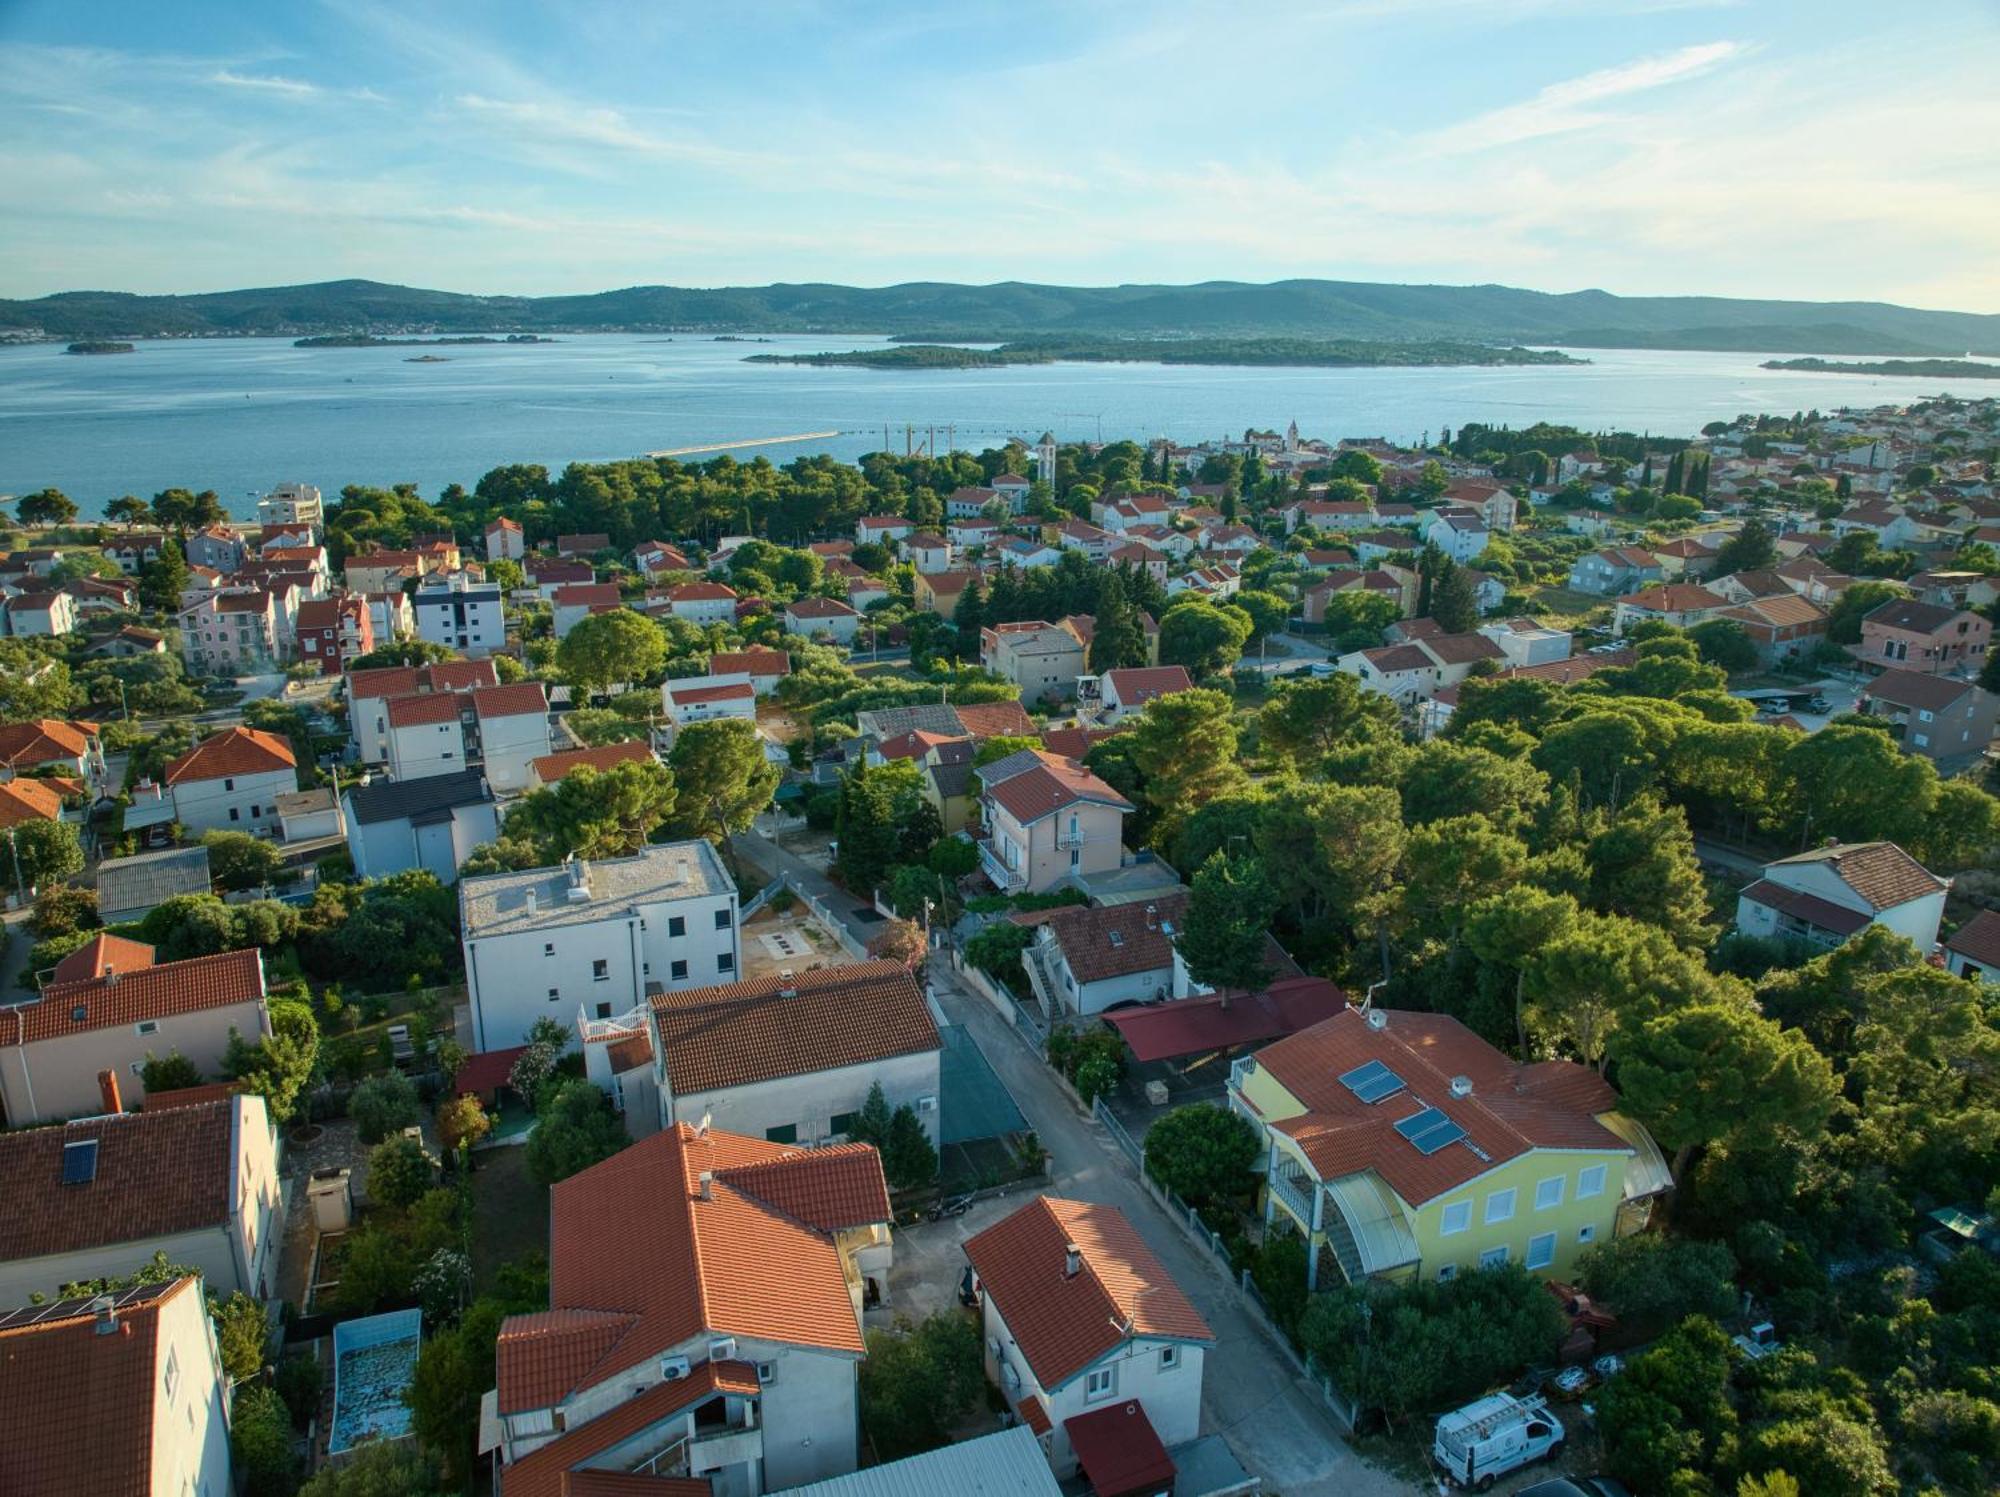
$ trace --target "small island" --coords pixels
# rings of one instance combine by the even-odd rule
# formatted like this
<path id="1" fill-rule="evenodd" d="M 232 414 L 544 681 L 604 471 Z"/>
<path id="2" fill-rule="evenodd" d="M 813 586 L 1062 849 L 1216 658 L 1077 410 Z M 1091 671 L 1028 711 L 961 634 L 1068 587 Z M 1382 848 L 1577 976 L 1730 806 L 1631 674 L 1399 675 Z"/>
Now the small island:
<path id="1" fill-rule="evenodd" d="M 1062 361 L 1311 367 L 1431 367 L 1448 366 L 1577 365 L 1589 362 L 1558 351 L 1442 341 L 1400 343 L 1277 337 L 1224 337 L 1181 339 L 1129 339 L 1078 337 L 1049 337 L 1012 340 L 990 349 L 935 343 L 905 343 L 885 348 L 805 354 L 758 354 L 745 361 L 896 370 L 921 369 L 979 369 Z"/>
<path id="2" fill-rule="evenodd" d="M 350 348 L 416 346 L 446 346 L 555 343 L 557 339 L 531 334 L 511 334 L 501 337 L 482 335 L 467 335 L 426 338 L 395 338 L 359 333 L 319 335 L 295 339 L 293 346 L 301 348 Z"/>
<path id="3" fill-rule="evenodd" d="M 85 355 L 129 354 L 136 351 L 136 344 L 129 342 L 95 340 L 70 343 L 65 350 L 66 354 Z"/>
<path id="4" fill-rule="evenodd" d="M 1858 362 L 1837 362 L 1815 357 L 1765 361 L 1760 368 L 1784 371 L 1922 378 L 1953 378 L 2000 379 L 2000 364 L 1958 359 L 1939 358 Z"/>

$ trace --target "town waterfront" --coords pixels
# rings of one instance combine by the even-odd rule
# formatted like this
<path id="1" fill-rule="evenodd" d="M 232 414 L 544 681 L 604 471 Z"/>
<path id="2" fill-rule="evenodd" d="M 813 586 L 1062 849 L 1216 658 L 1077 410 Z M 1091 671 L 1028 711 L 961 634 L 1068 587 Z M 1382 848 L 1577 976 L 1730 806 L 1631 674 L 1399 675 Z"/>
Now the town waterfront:
<path id="1" fill-rule="evenodd" d="M 1679 435 L 1739 414 L 1907 401 L 1938 393 L 1938 381 L 1764 371 L 1765 353 L 1576 350 L 1588 365 L 1536 367 L 1317 368 L 1068 363 L 966 371 L 884 371 L 744 362 L 746 355 L 880 347 L 886 340 L 838 334 L 750 339 L 570 334 L 551 344 L 300 349 L 284 338 L 142 341 L 131 357 L 68 356 L 57 343 L 0 348 L 0 495 L 60 487 L 92 515 L 120 494 L 148 495 L 170 486 L 214 489 L 234 514 L 252 514 L 255 494 L 289 478 L 320 485 L 415 483 L 428 495 L 508 462 L 600 461 L 665 450 L 740 442 L 737 456 L 780 464 L 817 451 L 845 459 L 910 441 L 979 449 L 1051 429 L 1064 441 L 1164 435 L 1186 443 L 1294 421 L 1311 436 L 1381 436 L 1407 443 L 1468 421 L 1525 426 L 1538 421 Z M 797 441 L 749 445 L 779 435 L 831 432 Z"/>

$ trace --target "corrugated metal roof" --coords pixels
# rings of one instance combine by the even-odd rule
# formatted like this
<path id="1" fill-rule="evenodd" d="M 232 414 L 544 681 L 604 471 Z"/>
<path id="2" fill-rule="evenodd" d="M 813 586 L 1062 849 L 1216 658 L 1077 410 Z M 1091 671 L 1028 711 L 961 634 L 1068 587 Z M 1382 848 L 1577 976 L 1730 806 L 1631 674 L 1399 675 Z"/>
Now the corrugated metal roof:
<path id="1" fill-rule="evenodd" d="M 874 1468 L 791 1489 L 786 1497 L 933 1497 L 942 1492 L 958 1497 L 1058 1497 L 1060 1491 L 1034 1434 L 1022 1425 Z"/>

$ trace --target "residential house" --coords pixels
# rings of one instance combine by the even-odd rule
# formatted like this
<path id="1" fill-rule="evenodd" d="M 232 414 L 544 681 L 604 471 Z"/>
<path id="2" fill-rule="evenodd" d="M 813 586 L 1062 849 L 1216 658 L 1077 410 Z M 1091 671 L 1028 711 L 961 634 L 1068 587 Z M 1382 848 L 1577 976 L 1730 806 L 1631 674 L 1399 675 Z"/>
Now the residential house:
<path id="1" fill-rule="evenodd" d="M 531 789 L 538 789 L 554 785 L 574 771 L 583 768 L 604 772 L 624 763 L 659 763 L 658 757 L 647 744 L 636 740 L 597 747 L 561 750 L 534 760 L 530 769 Z"/>
<path id="2" fill-rule="evenodd" d="M 569 561 L 537 558 L 526 563 L 524 574 L 529 584 L 543 601 L 552 602 L 557 589 L 565 586 L 594 583 L 597 579 L 594 567 L 588 561 Z"/>
<path id="3" fill-rule="evenodd" d="M 1306 622 L 1316 624 L 1325 623 L 1329 602 L 1335 594 L 1350 591 L 1362 591 L 1381 596 L 1393 601 L 1401 612 L 1407 613 L 1409 606 L 1404 600 L 1408 590 L 1403 579 L 1414 574 L 1403 574 L 1400 569 L 1385 568 L 1365 571 L 1342 568 L 1332 571 L 1304 594 L 1301 611 Z"/>
<path id="4" fill-rule="evenodd" d="M 924 778 L 921 789 L 926 799 L 937 812 L 945 835 L 955 835 L 966 828 L 971 821 L 976 803 L 976 787 L 972 766 L 977 746 L 971 738 L 954 738 L 931 743 L 916 760 Z"/>
<path id="5" fill-rule="evenodd" d="M 946 527 L 946 537 L 953 545 L 964 548 L 970 548 L 990 545 L 1004 534 L 1002 525 L 996 520 L 978 517 L 952 519 Z"/>
<path id="6" fill-rule="evenodd" d="M 1019 621 L 994 625 L 981 630 L 981 664 L 985 669 L 1019 687 L 1023 701 L 1056 703 L 1076 697 L 1078 676 L 1086 669 L 1086 644 L 1073 629 L 1044 621 Z"/>
<path id="7" fill-rule="evenodd" d="M 1053 539 L 1060 550 L 1080 552 L 1093 562 L 1100 562 L 1119 541 L 1112 533 L 1088 522 L 1074 519 L 1053 526 Z"/>
<path id="8" fill-rule="evenodd" d="M 861 517 L 856 523 L 856 539 L 859 544 L 875 543 L 888 546 L 915 532 L 915 527 L 910 521 L 894 516 L 871 515 Z"/>
<path id="9" fill-rule="evenodd" d="M 46 779 L 20 777 L 0 783 L 0 829 L 10 829 L 34 821 L 59 821 L 63 819 L 64 799 L 60 784 Z"/>
<path id="10" fill-rule="evenodd" d="M 1171 522 L 1172 506 L 1160 494 L 1133 494 L 1110 500 L 1094 500 L 1090 507 L 1090 520 L 1108 530 L 1122 534 L 1140 525 L 1163 525 Z"/>
<path id="11" fill-rule="evenodd" d="M 1030 568 L 1055 565 L 1060 559 L 1061 551 L 1039 537 L 1006 536 L 997 540 L 990 547 L 993 560 L 1001 566 L 1025 570 Z"/>
<path id="12" fill-rule="evenodd" d="M 0 1134 L 0 1177 L 8 1181 L 9 1209 L 0 1223 L 0 1303 L 22 1303 L 72 1281 L 137 1274 L 164 1251 L 166 1262 L 199 1270 L 209 1293 L 224 1300 L 237 1291 L 268 1301 L 277 1290 L 277 1260 L 283 1234 L 276 1134 L 261 1096 L 245 1094 L 135 1113 L 110 1110 L 118 1099 L 114 1072 L 103 1096 L 90 1104 L 104 1114 Z"/>
<path id="13" fill-rule="evenodd" d="M 756 699 L 762 700 L 771 695 L 789 672 L 790 658 L 781 650 L 753 647 L 739 651 L 719 651 L 710 657 L 709 672 L 712 677 L 732 677 L 740 674 L 750 679 Z"/>
<path id="14" fill-rule="evenodd" d="M 182 633 L 184 664 L 191 675 L 239 676 L 265 673 L 276 669 L 280 662 L 279 630 L 274 599 L 268 591 L 212 592 L 179 613 L 177 623 Z"/>
<path id="15" fill-rule="evenodd" d="M 456 882 L 459 869 L 475 847 L 498 839 L 500 822 L 494 794 L 484 775 L 462 767 L 454 771 L 407 780 L 372 780 L 344 789 L 342 798 L 347 846 L 358 877 L 372 880 L 415 868 L 431 872 L 446 886 Z"/>
<path id="16" fill-rule="evenodd" d="M 1130 567 L 1151 577 L 1154 582 L 1163 585 L 1167 581 L 1169 562 L 1168 556 L 1137 539 L 1110 549 L 1104 558 L 1106 565 Z"/>
<path id="17" fill-rule="evenodd" d="M 1413 566 L 1422 543 L 1413 535 L 1402 530 L 1384 529 L 1349 534 L 1357 556 L 1363 565 L 1386 561 L 1406 566 Z"/>
<path id="18" fill-rule="evenodd" d="M 1788 592 L 1780 596 L 1766 596 L 1722 611 L 1713 617 L 1738 624 L 1744 630 L 1757 653 L 1759 664 L 1766 667 L 1809 655 L 1828 634 L 1829 616 L 1807 598 Z"/>
<path id="19" fill-rule="evenodd" d="M 426 569 L 426 560 L 422 553 L 412 550 L 375 550 L 348 557 L 344 567 L 344 585 L 350 591 L 365 593 L 400 591 L 405 580 L 422 576 Z"/>
<path id="20" fill-rule="evenodd" d="M 1199 593 L 1214 601 L 1221 601 L 1236 595 L 1241 586 L 1240 573 L 1233 564 L 1220 563 L 1193 568 L 1180 576 L 1172 577 L 1167 586 L 1168 596 L 1175 597 L 1187 592 Z"/>
<path id="21" fill-rule="evenodd" d="M 1912 940 L 1919 954 L 1927 956 L 1935 945 L 1950 881 L 1934 875 L 1892 842 L 1847 843 L 1836 843 L 1766 864 L 1759 879 L 1738 893 L 1736 928 L 1747 935 L 1800 942 L 1816 948 L 1832 948 L 1870 925 L 1880 926 Z"/>
<path id="22" fill-rule="evenodd" d="M 665 596 L 673 616 L 695 624 L 732 623 L 736 617 L 737 593 L 728 586 L 710 581 L 696 581 L 666 589 Z"/>
<path id="23" fill-rule="evenodd" d="M 1486 479 L 1469 478 L 1450 483 L 1441 497 L 1447 508 L 1468 509 L 1475 513 L 1489 531 L 1512 531 L 1516 525 L 1519 501 L 1509 489 L 1494 481 Z"/>
<path id="24" fill-rule="evenodd" d="M 615 611 L 623 606 L 621 593 L 616 584 L 591 582 L 559 585 L 553 590 L 551 601 L 553 606 L 552 629 L 557 640 L 564 639 L 577 624 L 592 614 Z M 718 585 L 703 583 L 688 586 L 706 588 Z M 733 615 L 733 600 L 729 605 Z M 501 631 L 504 641 L 504 624 Z"/>
<path id="25" fill-rule="evenodd" d="M 916 532 L 903 539 L 901 547 L 904 556 L 920 572 L 939 572 L 950 569 L 952 558 L 951 543 L 942 536 L 926 532 Z"/>
<path id="26" fill-rule="evenodd" d="M 1107 727 L 1119 725 L 1158 698 L 1193 689 L 1193 683 L 1185 667 L 1175 666 L 1136 668 L 1117 668 L 1103 673 L 1099 687 L 1100 708 L 1096 720 Z"/>
<path id="27" fill-rule="evenodd" d="M 951 618 L 966 588 L 979 580 L 980 574 L 974 570 L 956 570 L 939 573 L 918 573 L 913 580 L 913 596 L 917 607 L 931 614 Z"/>
<path id="28" fill-rule="evenodd" d="M 990 486 L 995 494 L 1005 501 L 1011 514 L 1019 515 L 1024 511 L 1030 494 L 1031 486 L 1029 480 L 1019 475 L 1007 473 L 994 476 Z"/>
<path id="29" fill-rule="evenodd" d="M 1984 753 L 1993 739 L 2000 712 L 2000 700 L 1972 681 L 1900 669 L 1888 669 L 1863 687 L 1855 710 L 1892 722 L 1894 733 L 1906 750 L 1934 760 Z"/>
<path id="30" fill-rule="evenodd" d="M 640 541 L 634 548 L 634 559 L 640 571 L 652 577 L 674 571 L 692 571 L 692 561 L 680 547 L 658 540 Z"/>
<path id="31" fill-rule="evenodd" d="M 1574 590 L 1602 596 L 1632 593 L 1666 580 L 1667 572 L 1662 559 L 1651 552 L 1636 546 L 1607 547 L 1579 558 L 1571 568 L 1568 584 Z"/>
<path id="32" fill-rule="evenodd" d="M 1476 512 L 1458 509 L 1444 509 L 1436 512 L 1422 532 L 1426 541 L 1460 564 L 1467 564 L 1487 549 L 1490 533 L 1486 523 Z"/>
<path id="33" fill-rule="evenodd" d="M 1081 1471 L 1096 1492 L 1171 1491 L 1174 1466 L 1163 1448 L 1191 1442 L 1200 1433 L 1203 1363 L 1216 1338 L 1207 1323 L 1132 1224 L 1116 1207 L 1041 1195 L 965 1242 L 981 1306 L 987 1373 L 1022 1424 L 1035 1433 L 1056 1477 L 1066 1479 Z M 1136 1445 L 1159 1474 L 1137 1488 L 1112 1474 L 1130 1472 L 1130 1452 Z"/>
<path id="34" fill-rule="evenodd" d="M 861 615 L 853 606 L 830 598 L 809 596 L 797 599 L 786 605 L 782 614 L 783 626 L 787 634 L 804 638 L 824 638 L 843 645 L 851 643 L 860 627 Z"/>
<path id="35" fill-rule="evenodd" d="M 465 771 L 472 757 L 467 741 L 466 718 L 469 714 L 468 693 L 439 692 L 403 695 L 385 701 L 387 764 L 395 781 L 413 784 L 429 777 L 455 775 Z"/>
<path id="36" fill-rule="evenodd" d="M 23 593 L 5 598 L 0 608 L 4 610 L 7 634 L 17 637 L 66 636 L 77 629 L 78 610 L 75 598 L 67 591 L 52 592 Z"/>
<path id="37" fill-rule="evenodd" d="M 1116 870 L 1123 862 L 1122 829 L 1124 815 L 1134 809 L 1118 792 L 1081 764 L 1038 750 L 1023 750 L 978 768 L 984 836 L 980 844 L 982 868 L 1001 891 L 1041 893 L 1072 877 Z"/>
<path id="38" fill-rule="evenodd" d="M 287 741 L 264 731 L 236 725 L 206 739 L 168 764 L 163 780 L 173 796 L 175 819 L 191 837 L 216 829 L 271 833 L 278 825 L 276 796 L 299 789 L 294 751 Z"/>
<path id="39" fill-rule="evenodd" d="M 1261 535 L 1251 527 L 1240 524 L 1223 524 L 1206 528 L 1201 535 L 1202 550 L 1242 559 L 1264 547 L 1265 543 Z"/>
<path id="40" fill-rule="evenodd" d="M 47 974 L 39 1001 L 0 1010 L 0 1096 L 9 1126 L 17 1126 L 103 1111 L 99 1071 L 110 1070 L 122 1088 L 137 1094 L 139 1073 L 148 1057 L 179 1052 L 206 1074 L 219 1074 L 232 1031 L 253 1042 L 268 1031 L 261 956 L 254 948 L 156 965 L 152 946 L 101 933 Z"/>
<path id="41" fill-rule="evenodd" d="M 1520 667 L 1546 664 L 1569 659 L 1572 646 L 1572 635 L 1567 631 L 1546 626 L 1531 618 L 1517 617 L 1479 626 L 1478 632 L 1496 644 L 1500 649 L 1508 667 Z"/>
<path id="42" fill-rule="evenodd" d="M 507 631 L 505 610 L 500 587 L 465 570 L 429 573 L 420 584 L 412 600 L 418 638 L 454 649 L 473 658 L 489 656 L 505 648 Z"/>
<path id="43" fill-rule="evenodd" d="M 1717 547 L 1708 543 L 1716 537 L 1705 535 L 1690 535 L 1675 538 L 1651 547 L 1649 551 L 1661 569 L 1660 581 L 1686 581 L 1691 573 L 1704 575 L 1715 559 Z"/>
<path id="44" fill-rule="evenodd" d="M 752 1497 L 851 1472 L 860 1461 L 857 1368 L 864 1357 L 861 1308 L 884 1293 L 892 1257 L 891 1210 L 879 1156 L 868 1144 L 806 1150 L 685 1124 L 652 1135 L 555 1185 L 550 1192 L 550 1310 L 506 1318 L 496 1344 L 496 1387 L 482 1403 L 483 1448 L 497 1451 L 497 1497 L 570 1497 L 630 1490 L 635 1479 L 666 1494 L 703 1490 Z"/>
<path id="45" fill-rule="evenodd" d="M 1198 549 L 1193 535 L 1162 524 L 1147 524 L 1128 527 L 1124 533 L 1126 540 L 1144 545 L 1173 559 L 1186 560 Z"/>
<path id="46" fill-rule="evenodd" d="M 233 1490 L 228 1420 L 229 1386 L 200 1279 L 186 1276 L 100 1295 L 34 1303 L 0 1315 L 0 1341 L 7 1349 L 0 1367 L 0 1489 L 12 1493 L 128 1493 L 138 1497 L 224 1494 Z"/>
<path id="47" fill-rule="evenodd" d="M 349 663 L 372 652 L 376 645 L 371 612 L 364 599 L 350 595 L 307 601 L 300 605 L 294 627 L 298 659 L 305 664 L 317 664 L 323 675 L 341 675 Z"/>
<path id="48" fill-rule="evenodd" d="M 295 482 L 286 482 L 278 485 L 258 502 L 259 521 L 268 524 L 304 525 L 317 529 L 324 524 L 324 508 L 320 490 L 316 486 Z"/>
<path id="49" fill-rule="evenodd" d="M 144 566 L 157 561 L 168 538 L 160 532 L 127 532 L 116 537 L 101 548 L 101 555 L 118 565 L 121 571 L 128 576 L 136 576 Z"/>
<path id="50" fill-rule="evenodd" d="M 1851 647 L 1857 659 L 1867 664 L 1935 674 L 1964 670 L 1976 673 L 1983 665 L 1993 629 L 1990 621 L 1977 613 L 1897 598 L 1879 605 L 1862 618 L 1860 646 Z"/>
<path id="51" fill-rule="evenodd" d="M 107 927 L 135 923 L 171 898 L 212 892 L 208 848 L 199 845 L 103 860 L 98 866 L 96 876 L 99 917 Z"/>
<path id="52" fill-rule="evenodd" d="M 972 704 L 925 703 L 913 706 L 864 710 L 856 713 L 856 727 L 865 749 L 872 751 L 874 746 L 903 735 L 920 731 L 951 738 L 970 738 L 981 743 L 995 736 L 1033 736 L 1036 731 L 1035 724 L 1017 700 Z"/>
<path id="53" fill-rule="evenodd" d="M 7 781 L 34 770 L 59 770 L 63 775 L 94 784 L 106 774 L 98 726 L 92 722 L 39 719 L 0 725 L 0 781 Z"/>
<path id="54" fill-rule="evenodd" d="M 564 559 L 588 558 L 611 549 L 610 536 L 606 533 L 578 533 L 574 534 L 559 534 L 556 539 L 556 552 L 558 557 Z"/>
<path id="55" fill-rule="evenodd" d="M 245 561 L 246 549 L 242 538 L 226 525 L 214 525 L 189 534 L 183 547 L 186 561 L 190 567 L 206 567 L 222 573 L 232 572 Z"/>
<path id="56" fill-rule="evenodd" d="M 86 653 L 93 657 L 125 659 L 164 654 L 166 649 L 164 636 L 158 631 L 127 624 L 119 627 L 115 632 L 91 646 Z"/>
<path id="57" fill-rule="evenodd" d="M 1416 642 L 1352 651 L 1333 662 L 1338 671 L 1356 677 L 1365 688 L 1389 696 L 1405 707 L 1430 697 L 1442 684 L 1438 662 Z"/>
<path id="58" fill-rule="evenodd" d="M 1831 523 L 1835 536 L 1842 536 L 1863 531 L 1875 537 L 1882 549 L 1888 550 L 1914 543 L 1922 539 L 1920 523 L 1898 506 L 1877 502 L 1853 507 L 1836 516 Z"/>
<path id="59" fill-rule="evenodd" d="M 471 696 L 480 757 L 488 780 L 496 792 L 513 793 L 529 788 L 531 762 L 549 754 L 553 747 L 548 700 L 541 681 L 529 681 L 474 689 Z"/>
<path id="60" fill-rule="evenodd" d="M 901 961 L 872 961 L 651 995 L 649 1002 L 658 1127 L 709 1126 L 778 1143 L 823 1146 L 850 1136 L 872 1087 L 879 1085 L 891 1109 L 911 1106 L 934 1146 L 939 1142 L 941 1041 L 920 983 Z M 628 1090 L 625 1101 L 629 1118 L 635 1100 Z"/>
<path id="61" fill-rule="evenodd" d="M 945 497 L 945 511 L 947 519 L 964 519 L 977 518 L 985 515 L 987 506 L 999 500 L 1001 496 L 993 488 L 981 486 L 962 486 Z M 863 535 L 864 541 L 870 537 Z"/>
<path id="62" fill-rule="evenodd" d="M 1374 528 L 1380 523 L 1372 500 L 1350 500 L 1334 501 L 1305 499 L 1296 501 L 1279 512 L 1288 535 L 1303 526 L 1324 531 L 1342 531 Z"/>
<path id="63" fill-rule="evenodd" d="M 1174 934 L 1187 904 L 1185 894 L 1167 894 L 1154 899 L 1114 905 L 1074 906 L 1014 915 L 1010 919 L 1033 930 L 1034 942 L 1022 956 L 1031 984 L 1051 1014 L 1066 1013 L 1086 1020 L 1116 1004 L 1163 999 L 1173 992 L 1175 973 Z"/>
<path id="64" fill-rule="evenodd" d="M 1678 583 L 1650 587 L 1615 599 L 1613 633 L 1621 637 L 1625 630 L 1644 620 L 1657 620 L 1682 628 L 1689 628 L 1716 616 L 1731 605 L 1726 597 L 1698 584 Z"/>
<path id="65" fill-rule="evenodd" d="M 478 661 L 442 661 L 419 667 L 389 667 L 347 672 L 346 689 L 350 736 L 358 756 L 363 763 L 384 763 L 389 757 L 387 702 L 397 697 L 418 693 L 457 692 L 498 684 L 496 666 L 490 659 Z"/>
<path id="66" fill-rule="evenodd" d="M 399 591 L 363 595 L 369 611 L 371 629 L 379 645 L 412 638 L 415 632 L 414 613 L 407 596 Z"/>
<path id="67" fill-rule="evenodd" d="M 669 721 L 677 726 L 693 722 L 732 719 L 755 723 L 756 716 L 756 689 L 746 674 L 722 677 L 710 676 L 670 679 L 660 687 L 664 713 Z"/>
<path id="68" fill-rule="evenodd" d="M 1983 909 L 1943 942 L 1945 968 L 1958 976 L 1990 986 L 2000 982 L 2000 915 Z"/>
<path id="69" fill-rule="evenodd" d="M 632 856 L 460 879 L 461 930 L 476 1052 L 525 1044 L 534 1021 L 545 1016 L 567 1024 L 581 1007 L 592 1019 L 610 1020 L 644 1009 L 649 988 L 678 989 L 733 980 L 740 967 L 736 886 L 707 840 L 648 845 Z"/>
<path id="70" fill-rule="evenodd" d="M 1263 1136 L 1266 1231 L 1296 1234 L 1308 1243 L 1308 1286 L 1320 1290 L 1377 1279 L 1408 1283 L 1449 1278 L 1511 1261 L 1544 1278 L 1568 1278 L 1586 1248 L 1644 1228 L 1654 1199 L 1673 1185 L 1657 1145 L 1639 1123 L 1618 1113 L 1616 1091 L 1590 1068 L 1567 1060 L 1516 1062 L 1448 1015 L 1352 1007 L 1240 1059 L 1231 1067 L 1228 1100 Z"/>
<path id="71" fill-rule="evenodd" d="M 484 552 L 488 561 L 507 560 L 518 562 L 524 561 L 526 551 L 524 531 L 519 523 L 502 515 L 489 522 L 484 531 Z"/>

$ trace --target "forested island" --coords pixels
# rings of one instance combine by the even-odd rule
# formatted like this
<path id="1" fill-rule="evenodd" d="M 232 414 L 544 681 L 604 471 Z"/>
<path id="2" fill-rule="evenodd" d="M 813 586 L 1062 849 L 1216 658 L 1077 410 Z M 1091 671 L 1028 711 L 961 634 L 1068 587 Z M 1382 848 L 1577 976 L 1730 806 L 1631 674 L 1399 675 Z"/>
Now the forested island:
<path id="1" fill-rule="evenodd" d="M 992 350 L 931 343 L 906 343 L 886 348 L 805 354 L 747 356 L 746 362 L 849 366 L 885 370 L 990 368 L 1061 361 L 1157 363 L 1161 364 L 1353 367 L 1481 365 L 1569 365 L 1589 362 L 1557 351 L 1445 341 L 1389 342 L 1273 337 L 1219 337 L 1178 340 L 1053 337 L 1009 341 Z"/>
<path id="2" fill-rule="evenodd" d="M 1932 378 L 1953 377 L 1987 379 L 2000 378 L 2000 365 L 1957 359 L 1921 359 L 1862 362 L 1839 362 L 1811 357 L 1783 360 L 1766 360 L 1761 367 L 1768 369 L 1801 372 Z"/>
<path id="3" fill-rule="evenodd" d="M 293 346 L 303 348 L 348 348 L 445 345 L 522 344 L 552 343 L 559 340 L 533 334 L 515 333 L 500 337 L 481 335 L 446 336 L 426 338 L 395 338 L 359 333 L 309 336 L 296 339 Z"/>
<path id="4" fill-rule="evenodd" d="M 69 354 L 80 355 L 98 355 L 132 353 L 136 351 L 135 344 L 128 342 L 101 340 L 72 342 L 64 351 Z"/>

